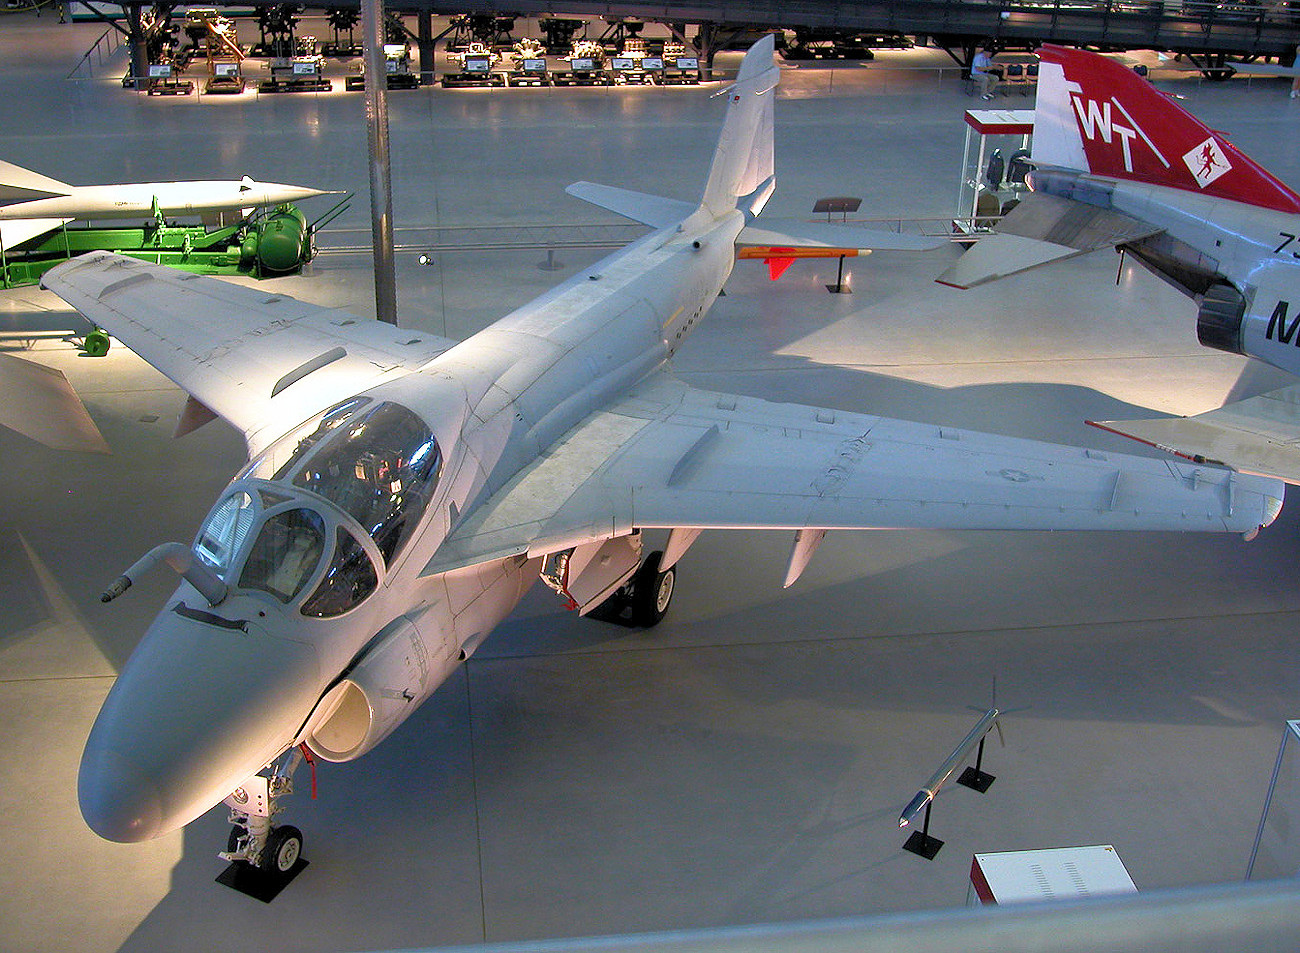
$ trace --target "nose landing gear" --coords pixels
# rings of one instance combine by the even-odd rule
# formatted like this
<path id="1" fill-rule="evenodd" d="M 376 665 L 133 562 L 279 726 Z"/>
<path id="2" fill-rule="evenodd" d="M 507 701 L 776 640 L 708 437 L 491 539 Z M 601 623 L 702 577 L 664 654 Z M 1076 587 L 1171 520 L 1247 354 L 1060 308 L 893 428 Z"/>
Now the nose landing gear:
<path id="1" fill-rule="evenodd" d="M 216 881 L 269 904 L 309 863 L 302 857 L 303 835 L 299 829 L 291 825 L 274 825 L 271 819 L 283 810 L 281 799 L 293 793 L 293 773 L 303 759 L 303 751 L 296 747 L 284 762 L 273 767 L 269 775 L 253 775 L 224 801 L 230 808 L 229 818 L 232 825 L 225 851 L 217 855 L 230 864 Z"/>

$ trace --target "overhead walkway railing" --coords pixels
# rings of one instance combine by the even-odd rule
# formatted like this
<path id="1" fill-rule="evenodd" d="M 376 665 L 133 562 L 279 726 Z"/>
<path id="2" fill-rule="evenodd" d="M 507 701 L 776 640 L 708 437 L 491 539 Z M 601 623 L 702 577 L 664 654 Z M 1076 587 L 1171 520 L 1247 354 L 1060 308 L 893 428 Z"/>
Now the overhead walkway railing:
<path id="1" fill-rule="evenodd" d="M 1012 0 L 734 0 L 623 0 L 618 9 L 624 15 L 663 21 L 745 25 L 760 28 L 812 27 L 933 37 L 945 45 L 966 47 L 985 37 L 1009 42 L 1054 41 L 1070 44 L 1095 44 L 1126 48 L 1157 48 L 1180 52 L 1246 55 L 1291 55 L 1300 39 L 1300 9 L 1288 5 L 1292 0 L 1230 0 Z M 439 0 L 437 12 L 513 13 L 519 15 L 552 12 L 554 0 Z M 589 15 L 609 12 L 607 3 L 588 0 L 571 0 L 562 7 L 568 14 Z M 415 6 L 431 5 L 433 0 L 412 0 Z"/>

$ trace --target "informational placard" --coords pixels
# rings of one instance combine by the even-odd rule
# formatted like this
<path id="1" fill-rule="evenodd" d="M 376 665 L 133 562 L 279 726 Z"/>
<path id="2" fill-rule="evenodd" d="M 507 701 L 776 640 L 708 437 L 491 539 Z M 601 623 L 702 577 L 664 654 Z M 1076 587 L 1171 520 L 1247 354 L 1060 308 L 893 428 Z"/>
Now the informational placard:
<path id="1" fill-rule="evenodd" d="M 214 63 L 214 75 L 218 77 L 228 78 L 237 77 L 239 74 L 239 64 L 235 63 L 219 63 Z"/>
<path id="2" fill-rule="evenodd" d="M 629 71 L 636 69 L 636 63 L 635 59 L 628 57 L 614 57 L 611 61 L 611 65 L 614 70 Z"/>
<path id="3" fill-rule="evenodd" d="M 148 74 L 149 78 L 170 78 L 172 75 L 172 66 L 169 64 L 151 64 L 148 68 Z"/>
<path id="4" fill-rule="evenodd" d="M 491 59 L 484 57 L 466 58 L 464 65 L 465 72 L 485 73 L 489 72 L 491 67 Z"/>
<path id="5" fill-rule="evenodd" d="M 675 61 L 675 67 L 680 70 L 695 70 L 699 68 L 698 57 L 678 57 Z"/>
<path id="6" fill-rule="evenodd" d="M 641 67 L 646 71 L 662 71 L 664 68 L 664 60 L 659 57 L 644 57 L 641 62 Z"/>
<path id="7" fill-rule="evenodd" d="M 316 75 L 319 69 L 318 64 L 313 61 L 295 61 L 293 64 L 293 75 Z"/>
<path id="8" fill-rule="evenodd" d="M 570 61 L 571 69 L 580 72 L 589 72 L 595 70 L 595 61 L 590 58 L 575 58 Z"/>
<path id="9" fill-rule="evenodd" d="M 544 59 L 533 59 L 523 59 L 523 71 L 537 73 L 545 72 L 547 68 L 547 61 Z"/>

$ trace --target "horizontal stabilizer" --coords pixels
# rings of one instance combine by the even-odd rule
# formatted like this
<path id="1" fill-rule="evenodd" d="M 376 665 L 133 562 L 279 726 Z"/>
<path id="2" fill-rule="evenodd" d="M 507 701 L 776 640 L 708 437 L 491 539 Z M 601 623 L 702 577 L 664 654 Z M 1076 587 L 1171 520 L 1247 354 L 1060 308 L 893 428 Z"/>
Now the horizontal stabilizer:
<path id="1" fill-rule="evenodd" d="M 33 239 L 44 235 L 62 226 L 72 219 L 52 218 L 54 219 L 23 219 L 0 222 L 0 246 L 6 251 L 10 251 Z"/>
<path id="2" fill-rule="evenodd" d="M 746 226 L 736 239 L 736 244 L 742 246 L 807 247 L 924 251 L 935 249 L 948 243 L 948 239 L 906 234 L 880 229 L 820 222 L 808 222 L 795 219 L 773 219 L 761 218 L 757 224 Z"/>
<path id="3" fill-rule="evenodd" d="M 0 206 L 23 201 L 68 195 L 73 190 L 71 186 L 8 162 L 0 161 Z"/>
<path id="4" fill-rule="evenodd" d="M 110 449 L 79 398 L 61 371 L 16 357 L 0 354 L 0 424 L 53 449 L 109 454 Z"/>
<path id="5" fill-rule="evenodd" d="M 1300 486 L 1300 385 L 1293 385 L 1195 416 L 1146 420 L 1090 422 L 1093 426 L 1134 439 L 1173 454 L 1199 462 L 1220 463 L 1240 472 L 1275 477 Z"/>
<path id="6" fill-rule="evenodd" d="M 981 239 L 935 281 L 965 289 L 1042 265 L 1101 249 L 1139 241 L 1158 233 L 1161 228 L 1109 210 L 1043 193 L 1031 193 L 999 222 L 993 235 Z"/>
<path id="7" fill-rule="evenodd" d="M 565 191 L 571 195 L 620 215 L 656 228 L 664 228 L 682 221 L 695 211 L 696 206 L 687 202 L 584 181 L 578 181 L 568 186 Z"/>

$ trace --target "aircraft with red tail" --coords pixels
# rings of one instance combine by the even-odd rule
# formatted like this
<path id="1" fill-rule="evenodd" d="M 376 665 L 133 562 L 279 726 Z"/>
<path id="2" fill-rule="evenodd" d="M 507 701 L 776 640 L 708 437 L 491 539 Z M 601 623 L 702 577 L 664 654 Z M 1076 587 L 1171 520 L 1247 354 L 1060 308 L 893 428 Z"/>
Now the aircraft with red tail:
<path id="1" fill-rule="evenodd" d="M 1207 347 L 1249 356 L 1300 375 L 1300 196 L 1134 71 L 1099 54 L 1049 45 L 1042 47 L 1028 194 L 999 223 L 994 234 L 978 242 L 937 280 L 962 289 L 1104 247 L 1119 248 L 1197 302 L 1197 339 Z M 1270 475 L 1300 484 L 1300 388 L 1298 384 L 1190 418 L 1095 422 L 1098 426 L 1194 460 L 1222 463 L 1239 471 Z"/>

